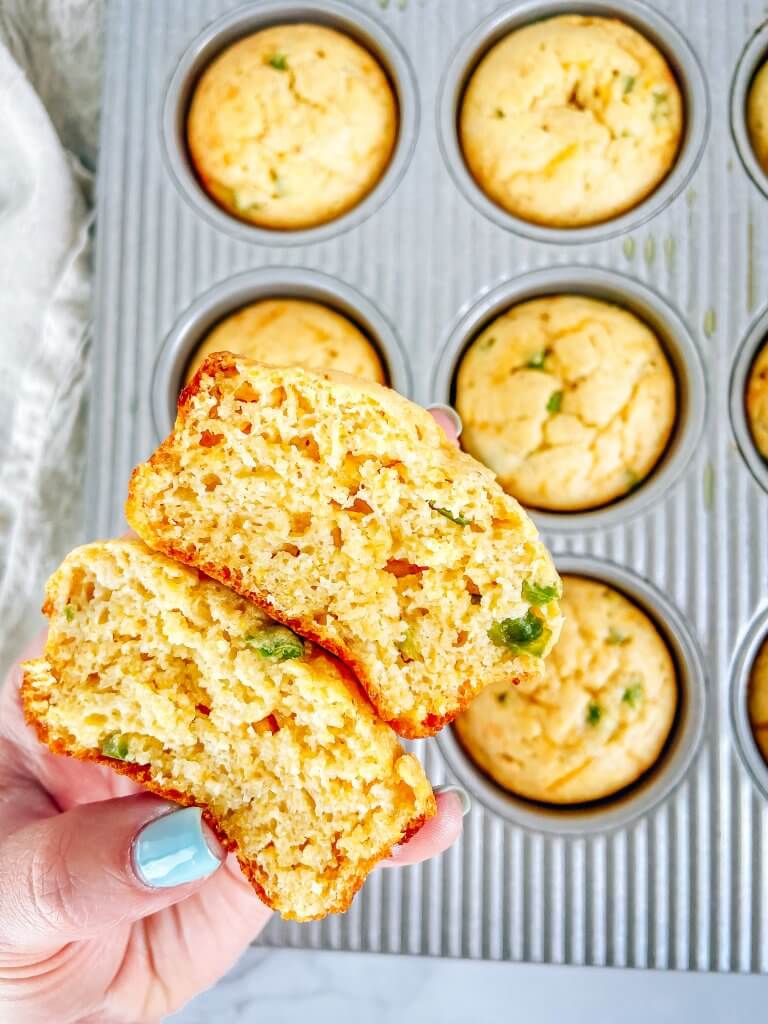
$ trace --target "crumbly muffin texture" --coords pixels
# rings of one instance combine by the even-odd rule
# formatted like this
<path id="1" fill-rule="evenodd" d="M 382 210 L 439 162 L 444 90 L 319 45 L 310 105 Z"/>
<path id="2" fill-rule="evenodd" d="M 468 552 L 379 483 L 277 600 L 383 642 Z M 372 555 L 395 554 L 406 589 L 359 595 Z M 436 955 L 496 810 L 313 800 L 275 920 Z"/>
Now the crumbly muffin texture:
<path id="1" fill-rule="evenodd" d="M 562 635 L 539 676 L 524 679 L 517 688 L 496 682 L 481 692 L 454 724 L 462 744 L 475 762 L 503 787 L 522 797 L 551 804 L 572 804 L 593 801 L 613 794 L 634 782 L 656 762 L 672 727 L 677 703 L 676 671 L 667 646 L 648 617 L 619 592 L 597 581 L 566 575 L 561 603 L 564 619 Z"/>
<path id="2" fill-rule="evenodd" d="M 187 370 L 186 383 L 190 381 L 207 356 L 216 351 L 229 351 L 272 365 L 298 365 L 308 368 L 338 370 L 363 379 L 386 383 L 386 375 L 375 347 L 349 319 L 322 303 L 300 299 L 281 298 L 262 300 L 251 304 L 228 316 L 214 327 L 195 352 Z"/>
<path id="3" fill-rule="evenodd" d="M 448 721 L 489 681 L 513 681 L 536 669 L 560 632 L 559 580 L 547 552 L 525 511 L 498 486 L 491 472 L 451 445 L 430 415 L 391 390 L 339 374 L 270 368 L 227 353 L 211 356 L 181 396 L 175 430 L 148 462 L 134 470 L 126 510 L 129 523 L 150 546 L 200 569 L 260 604 L 269 614 L 340 656 L 356 673 L 381 717 L 406 737 L 430 735 Z"/>
<path id="4" fill-rule="evenodd" d="M 764 171 L 768 174 L 768 61 L 758 71 L 754 78 L 748 94 L 747 103 L 747 124 L 751 143 L 757 159 Z"/>
<path id="5" fill-rule="evenodd" d="M 267 28 L 238 41 L 223 51 L 204 71 L 194 91 L 186 124 L 189 153 L 203 186 L 218 203 L 235 216 L 259 226 L 276 229 L 309 228 L 334 219 L 361 201 L 379 181 L 392 155 L 398 130 L 398 107 L 394 92 L 382 67 L 369 52 L 346 35 L 318 24 L 284 24 Z"/>
<path id="6" fill-rule="evenodd" d="M 303 921 L 345 910 L 374 864 L 436 812 L 434 797 L 418 760 L 403 751 L 391 729 L 378 720 L 348 672 L 331 657 L 268 618 L 262 611 L 221 585 L 146 548 L 140 541 L 123 540 L 89 545 L 72 552 L 47 584 L 45 612 L 51 620 L 44 658 L 27 664 L 21 698 L 28 718 L 52 750 L 104 763 L 178 802 L 201 806 L 210 825 L 239 861 L 260 897 L 285 917 Z"/>
<path id="7" fill-rule="evenodd" d="M 486 194 L 507 211 L 530 222 L 557 227 L 572 228 L 605 221 L 634 207 L 660 184 L 675 162 L 683 130 L 684 112 L 679 86 L 664 57 L 645 37 L 621 20 L 566 14 L 532 23 L 508 34 L 486 54 L 471 77 L 462 102 L 459 125 L 461 143 L 468 168 Z"/>
<path id="8" fill-rule="evenodd" d="M 751 726 L 755 740 L 762 755 L 768 762 L 768 643 L 763 642 L 753 665 L 749 681 L 747 706 Z"/>
<path id="9" fill-rule="evenodd" d="M 492 322 L 469 347 L 461 362 L 456 383 L 456 407 L 463 420 L 462 446 L 496 473 L 502 486 L 526 506 L 555 511 L 572 511 L 598 507 L 631 492 L 650 473 L 665 450 L 676 420 L 676 384 L 674 374 L 654 332 L 634 315 L 614 305 L 579 295 L 560 295 L 531 300 L 515 306 Z"/>
<path id="10" fill-rule="evenodd" d="M 764 345 L 760 350 L 752 365 L 749 376 L 745 398 L 747 417 L 753 440 L 759 452 L 764 458 L 768 459 L 768 345 Z"/>

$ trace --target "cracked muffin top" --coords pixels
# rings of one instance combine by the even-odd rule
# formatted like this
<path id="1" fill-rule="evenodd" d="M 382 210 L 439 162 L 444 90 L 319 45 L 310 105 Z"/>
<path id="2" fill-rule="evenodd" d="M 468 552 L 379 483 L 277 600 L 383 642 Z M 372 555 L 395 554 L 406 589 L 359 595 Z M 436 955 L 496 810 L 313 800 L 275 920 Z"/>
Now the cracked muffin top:
<path id="1" fill-rule="evenodd" d="M 518 686 L 496 682 L 482 691 L 456 720 L 455 727 L 466 752 L 500 785 L 522 797 L 548 803 L 573 804 L 605 798 L 633 783 L 656 762 L 670 733 L 677 704 L 677 684 L 674 664 L 664 640 L 648 616 L 618 591 L 596 580 L 564 575 L 561 603 L 565 626 L 540 675 L 523 679 Z"/>
<path id="2" fill-rule="evenodd" d="M 575 511 L 598 507 L 629 493 L 650 473 L 665 450 L 676 420 L 676 381 L 656 334 L 633 314 L 617 306 L 580 295 L 561 295 L 534 299 L 512 307 L 483 330 L 463 356 L 457 378 L 455 404 L 464 424 L 462 447 L 494 471 L 505 490 L 527 506 L 554 511 Z"/>
<path id="3" fill-rule="evenodd" d="M 377 183 L 391 159 L 398 128 L 398 105 L 385 71 L 368 51 L 345 35 L 318 24 L 289 24 L 270 27 L 242 39 L 225 49 L 204 71 L 194 91 L 187 122 L 188 150 L 204 189 L 230 214 L 262 227 L 287 230 L 313 227 L 338 217 L 361 201 Z"/>
<path id="4" fill-rule="evenodd" d="M 281 298 L 260 300 L 231 314 L 217 324 L 195 351 L 187 368 L 185 383 L 189 383 L 208 355 L 218 351 L 227 351 L 271 365 L 298 365 L 315 370 L 336 370 L 364 379 L 386 384 L 386 375 L 375 347 L 351 320 L 322 303 L 302 299 Z"/>
<path id="5" fill-rule="evenodd" d="M 675 163 L 685 119 L 679 87 L 664 57 L 643 35 L 617 19 L 568 15 L 543 20 L 515 30 L 490 49 L 470 78 L 460 112 L 460 140 L 468 167 L 481 189 L 505 210 L 532 223 L 568 228 L 597 224 L 631 209 L 656 188 Z"/>

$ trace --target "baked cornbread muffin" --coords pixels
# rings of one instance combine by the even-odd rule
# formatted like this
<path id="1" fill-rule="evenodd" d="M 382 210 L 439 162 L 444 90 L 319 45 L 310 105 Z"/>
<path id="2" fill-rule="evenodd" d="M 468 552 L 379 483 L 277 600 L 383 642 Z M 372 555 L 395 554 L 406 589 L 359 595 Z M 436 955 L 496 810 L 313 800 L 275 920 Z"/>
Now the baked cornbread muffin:
<path id="1" fill-rule="evenodd" d="M 764 171 L 768 174 L 768 61 L 759 70 L 755 76 L 749 90 L 747 101 L 747 124 L 751 143 L 757 159 Z"/>
<path id="2" fill-rule="evenodd" d="M 148 545 L 198 568 L 255 601 L 277 619 L 335 653 L 354 670 L 381 718 L 409 738 L 434 734 L 490 680 L 510 682 L 536 670 L 560 631 L 559 579 L 533 524 L 515 501 L 504 494 L 489 471 L 450 444 L 430 414 L 389 389 L 328 371 L 322 375 L 296 368 L 274 369 L 224 352 L 210 357 L 181 396 L 174 432 L 132 476 L 125 515 Z"/>
<path id="3" fill-rule="evenodd" d="M 187 370 L 186 380 L 187 384 L 207 356 L 216 351 L 230 351 L 272 365 L 300 365 L 308 368 L 340 370 L 353 376 L 386 384 L 386 375 L 375 347 L 349 319 L 322 303 L 298 299 L 270 299 L 253 303 L 228 316 L 215 327 L 196 350 Z"/>
<path id="4" fill-rule="evenodd" d="M 463 420 L 462 444 L 467 451 L 495 471 L 503 487 L 526 506 L 555 511 L 573 511 L 598 507 L 631 491 L 652 471 L 667 445 L 676 420 L 676 384 L 674 374 L 655 334 L 633 314 L 612 304 L 578 295 L 560 295 L 531 300 L 513 307 L 486 327 L 464 354 L 457 376 L 455 405 Z"/>
<path id="5" fill-rule="evenodd" d="M 346 909 L 374 864 L 436 812 L 435 800 L 419 762 L 401 749 L 392 730 L 378 720 L 350 674 L 338 662 L 220 584 L 147 549 L 140 541 L 121 540 L 94 544 L 73 551 L 47 584 L 45 611 L 51 621 L 44 659 L 27 663 L 22 695 L 27 717 L 52 750 L 103 763 L 178 802 L 198 805 L 224 845 L 234 852 L 259 896 L 285 917 L 304 921 Z"/>
<path id="6" fill-rule="evenodd" d="M 532 23 L 510 33 L 488 51 L 470 78 L 461 106 L 459 122 L 460 141 L 468 167 L 481 189 L 502 208 L 527 221 L 555 227 L 571 228 L 599 223 L 633 208 L 659 185 L 675 162 L 683 129 L 684 109 L 679 87 L 664 57 L 646 38 L 622 21 L 603 17 L 564 15 Z"/>
<path id="7" fill-rule="evenodd" d="M 768 459 L 768 344 L 764 344 L 760 350 L 752 365 L 748 380 L 746 394 L 746 409 L 748 421 L 753 440 L 758 450 L 763 457 Z"/>
<path id="8" fill-rule="evenodd" d="M 315 24 L 284 24 L 268 28 L 235 42 L 212 61 L 197 83 L 189 109 L 187 131 L 189 152 L 204 189 L 228 212 L 255 225 L 275 229 L 306 229 L 332 220 L 360 202 L 378 182 L 391 158 L 398 130 L 398 105 L 385 71 L 367 50 L 339 31 Z"/>
<path id="9" fill-rule="evenodd" d="M 764 641 L 756 658 L 751 671 L 748 689 L 748 700 L 747 704 L 750 723 L 756 743 L 763 757 L 768 761 L 768 644 Z"/>
<path id="10" fill-rule="evenodd" d="M 521 797 L 552 804 L 574 804 L 606 798 L 634 782 L 656 762 L 669 735 L 678 701 L 675 667 L 664 640 L 648 617 L 619 592 L 597 581 L 566 575 L 561 606 L 565 621 L 561 636 L 540 676 L 523 679 L 518 687 L 496 682 L 481 692 L 454 723 L 462 744 L 472 759 L 500 785 Z"/>

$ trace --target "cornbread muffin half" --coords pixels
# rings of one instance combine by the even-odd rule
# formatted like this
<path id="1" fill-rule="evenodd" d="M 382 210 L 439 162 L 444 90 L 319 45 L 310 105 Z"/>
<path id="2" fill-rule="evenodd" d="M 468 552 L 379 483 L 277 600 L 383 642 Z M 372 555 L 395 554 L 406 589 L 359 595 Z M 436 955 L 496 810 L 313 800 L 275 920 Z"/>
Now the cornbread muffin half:
<path id="1" fill-rule="evenodd" d="M 768 761 L 768 644 L 764 641 L 758 653 L 751 671 L 748 688 L 747 706 L 750 723 L 756 743 L 765 760 Z"/>
<path id="2" fill-rule="evenodd" d="M 748 422 L 754 443 L 760 454 L 768 460 L 768 344 L 764 344 L 760 350 L 751 367 L 748 380 L 745 401 Z"/>
<path id="3" fill-rule="evenodd" d="M 505 210 L 532 223 L 569 228 L 602 222 L 634 207 L 660 184 L 674 164 L 682 136 L 684 112 L 680 89 L 664 57 L 644 36 L 618 19 L 565 14 L 533 23 L 512 32 L 489 50 L 472 75 L 462 102 L 459 121 L 460 141 L 468 167 L 481 189 Z"/>
<path id="4" fill-rule="evenodd" d="M 256 302 L 228 316 L 215 327 L 196 350 L 188 368 L 186 379 L 188 383 L 207 356 L 216 351 L 230 351 L 272 365 L 299 365 L 313 369 L 334 369 L 365 379 L 386 384 L 386 375 L 375 347 L 349 319 L 322 303 L 298 299 L 270 299 Z"/>
<path id="5" fill-rule="evenodd" d="M 429 414 L 389 389 L 339 374 L 272 368 L 224 352 L 210 357 L 181 396 L 174 432 L 132 476 L 126 513 L 130 523 L 148 545 L 200 569 L 258 603 L 275 618 L 339 655 L 356 673 L 381 718 L 406 737 L 430 736 L 454 716 L 480 688 L 492 681 L 511 682 L 536 670 L 560 631 L 559 579 L 528 515 L 495 483 L 492 473 L 452 446 Z"/>
<path id="6" fill-rule="evenodd" d="M 560 295 L 531 300 L 515 306 L 492 322 L 469 347 L 460 364 L 456 384 L 456 407 L 463 420 L 462 444 L 466 450 L 495 471 L 503 488 L 527 506 L 554 511 L 585 510 L 603 505 L 631 491 L 650 473 L 663 453 L 676 421 L 676 384 L 674 374 L 655 334 L 633 314 L 612 304 L 578 295 Z"/>
<path id="7" fill-rule="evenodd" d="M 498 682 L 486 688 L 456 720 L 455 729 L 469 756 L 501 786 L 522 797 L 546 803 L 569 804 L 593 801 L 613 794 L 634 782 L 657 761 L 673 724 L 677 701 L 676 673 L 668 648 L 649 618 L 618 591 L 593 580 L 566 575 L 561 606 L 564 617 L 563 633 L 540 675 L 525 678 L 517 688 Z"/>
<path id="8" fill-rule="evenodd" d="M 768 61 L 757 72 L 750 87 L 747 100 L 747 125 L 751 143 L 757 159 L 764 171 L 768 174 Z"/>
<path id="9" fill-rule="evenodd" d="M 385 71 L 367 50 L 339 31 L 315 24 L 285 24 L 266 28 L 233 44 L 212 61 L 197 83 L 188 113 L 187 136 L 190 156 L 205 190 L 228 212 L 255 225 L 276 229 L 306 229 L 332 220 L 360 202 L 378 182 L 391 158 L 398 130 L 398 105 Z"/>
<path id="10" fill-rule="evenodd" d="M 45 610 L 51 621 L 44 658 L 26 664 L 22 695 L 26 716 L 52 751 L 100 762 L 181 803 L 198 805 L 224 845 L 236 853 L 242 869 L 263 901 L 287 918 L 306 920 L 345 910 L 374 864 L 436 812 L 434 797 L 418 760 L 403 751 L 391 730 L 378 720 L 344 666 L 223 586 L 148 549 L 139 541 L 122 540 L 88 545 L 71 553 L 47 584 Z"/>

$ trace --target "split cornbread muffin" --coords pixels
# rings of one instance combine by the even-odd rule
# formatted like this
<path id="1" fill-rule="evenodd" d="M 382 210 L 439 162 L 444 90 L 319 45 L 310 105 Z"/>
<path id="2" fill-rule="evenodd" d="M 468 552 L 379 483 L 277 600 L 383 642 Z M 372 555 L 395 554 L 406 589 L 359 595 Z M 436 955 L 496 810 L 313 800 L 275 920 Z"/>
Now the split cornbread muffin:
<path id="1" fill-rule="evenodd" d="M 536 224 L 573 229 L 608 220 L 636 206 L 662 182 L 676 161 L 684 126 L 684 107 L 679 86 L 663 54 L 641 33 L 618 19 L 573 14 L 540 20 L 513 31 L 489 49 L 471 76 L 462 101 L 459 120 L 460 141 L 469 170 L 487 196 L 511 214 Z"/>
<path id="2" fill-rule="evenodd" d="M 649 617 L 617 590 L 591 579 L 565 575 L 561 605 L 565 620 L 561 637 L 539 676 L 526 678 L 517 687 L 496 683 L 483 690 L 455 722 L 456 731 L 469 756 L 501 786 L 522 797 L 550 804 L 578 804 L 610 796 L 634 782 L 654 765 L 663 749 L 674 720 L 678 696 L 675 666 L 666 644 Z"/>
<path id="3" fill-rule="evenodd" d="M 391 729 L 378 720 L 350 673 L 332 657 L 267 617 L 259 608 L 220 584 L 149 549 L 136 539 L 90 544 L 71 553 L 47 584 L 45 611 L 51 621 L 44 657 L 26 664 L 22 695 L 26 717 L 52 751 L 105 764 L 178 803 L 198 805 L 223 844 L 237 855 L 242 869 L 263 901 L 287 918 L 306 921 L 346 909 L 371 868 L 436 812 L 435 800 L 418 760 L 404 752 Z"/>
<path id="4" fill-rule="evenodd" d="M 230 214 L 260 227 L 290 230 L 313 227 L 331 221 L 359 203 L 375 187 L 390 161 L 397 137 L 399 117 L 397 99 L 382 66 L 365 48 L 343 33 L 318 24 L 285 24 L 269 27 L 235 42 L 215 58 L 200 77 L 193 94 L 187 120 L 187 139 L 190 156 L 204 189 Z"/>
<path id="5" fill-rule="evenodd" d="M 487 682 L 511 682 L 536 672 L 560 632 L 559 578 L 532 522 L 514 499 L 505 494 L 490 471 L 450 444 L 430 414 L 388 388 L 335 373 L 268 367 L 225 352 L 210 356 L 181 395 L 175 429 L 152 457 L 133 472 L 126 511 L 129 523 L 149 546 L 203 571 L 260 605 L 269 615 L 339 656 L 356 674 L 380 717 L 405 737 L 429 736 L 450 721 Z"/>

